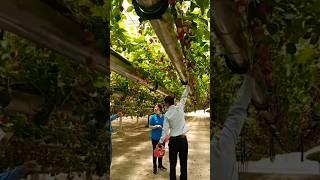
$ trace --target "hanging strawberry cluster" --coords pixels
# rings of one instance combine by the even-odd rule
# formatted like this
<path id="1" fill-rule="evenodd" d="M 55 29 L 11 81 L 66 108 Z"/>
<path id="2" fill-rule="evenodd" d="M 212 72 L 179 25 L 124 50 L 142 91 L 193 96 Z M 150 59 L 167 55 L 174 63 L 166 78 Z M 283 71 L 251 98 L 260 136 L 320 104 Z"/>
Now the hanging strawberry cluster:
<path id="1" fill-rule="evenodd" d="M 266 76 L 265 80 L 269 89 L 271 89 L 273 85 L 272 82 L 272 74 L 271 76 L 272 68 L 272 42 L 268 41 L 268 39 L 266 35 L 266 28 L 267 24 L 270 24 L 270 20 L 272 12 L 272 6 L 264 2 L 260 2 L 255 8 L 256 12 L 256 17 L 260 18 L 259 19 L 259 20 L 253 22 L 253 31 L 254 38 L 257 44 L 257 57 L 259 57 L 259 62 L 262 63 L 260 67 L 262 67 L 263 72 Z"/>
<path id="2" fill-rule="evenodd" d="M 193 34 L 192 29 L 193 21 L 185 17 L 184 18 L 184 14 L 181 9 L 177 5 L 175 0 L 173 1 L 169 1 L 169 2 L 171 6 L 175 21 L 177 33 L 177 38 L 181 45 L 183 54 L 184 55 L 184 59 L 183 61 L 185 65 L 186 65 L 188 69 L 193 70 L 195 67 L 195 62 L 189 60 L 188 54 L 190 50 L 192 43 L 195 37 Z M 193 86 L 195 83 L 195 82 L 191 82 Z"/>
<path id="3" fill-rule="evenodd" d="M 236 0 L 236 6 L 237 12 L 238 14 L 243 16 L 243 14 L 244 16 L 247 10 L 248 4 L 249 4 L 248 0 Z"/>
<path id="4" fill-rule="evenodd" d="M 180 42 L 183 49 L 183 50 L 185 57 L 187 53 L 190 48 L 191 48 L 193 34 L 192 36 L 192 31 L 191 24 L 192 26 L 192 21 L 187 19 L 188 20 L 183 21 L 183 17 L 181 16 L 177 18 L 177 25 L 176 23 L 177 29 L 177 38 Z"/>
<path id="5" fill-rule="evenodd" d="M 267 85 L 270 91 L 272 87 L 272 79 L 271 75 L 272 69 L 272 42 L 268 36 L 267 31 L 270 35 L 270 32 L 268 32 L 266 27 L 271 23 L 270 21 L 272 13 L 272 6 L 265 2 L 254 0 L 250 2 L 247 0 L 236 0 L 237 13 L 244 17 L 247 15 L 248 25 L 249 32 L 251 33 L 255 50 L 254 56 L 256 60 L 260 65 L 262 71 L 265 75 L 265 81 Z"/>
<path id="6" fill-rule="evenodd" d="M 192 42 L 195 38 L 192 28 L 194 26 L 194 22 L 191 19 L 187 18 L 181 8 L 181 3 L 177 3 L 175 2 L 177 1 L 173 0 L 169 1 L 169 5 L 171 6 L 171 11 L 173 15 L 175 21 L 177 33 L 177 38 L 181 45 L 182 51 L 184 56 L 184 60 L 183 61 L 189 71 L 192 72 L 196 66 L 195 62 L 189 59 L 189 53 L 191 48 Z M 189 78 L 189 84 L 194 87 L 196 86 L 197 82 L 196 78 L 192 75 Z M 195 106 L 198 104 L 198 100 L 195 95 L 194 97 L 191 97 L 193 102 Z"/>
<path id="7" fill-rule="evenodd" d="M 195 37 L 192 31 L 192 26 L 194 22 L 191 20 L 185 17 L 184 14 L 179 6 L 180 4 L 177 5 L 175 0 L 171 1 L 169 1 L 169 5 L 171 6 L 172 13 L 174 16 L 175 21 L 176 25 L 177 33 L 177 38 L 179 41 L 181 45 L 184 56 L 185 57 L 184 62 L 187 66 L 188 68 L 193 69 L 195 68 L 195 63 L 188 60 L 188 53 L 190 50 L 192 43 L 192 42 L 195 38 Z"/>

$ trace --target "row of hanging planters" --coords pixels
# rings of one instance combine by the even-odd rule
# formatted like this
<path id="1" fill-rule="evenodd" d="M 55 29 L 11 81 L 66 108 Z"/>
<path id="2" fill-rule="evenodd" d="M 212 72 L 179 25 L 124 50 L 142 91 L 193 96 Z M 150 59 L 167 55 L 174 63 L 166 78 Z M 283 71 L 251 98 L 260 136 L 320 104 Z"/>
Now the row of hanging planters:
<path id="1" fill-rule="evenodd" d="M 318 103 L 316 96 L 312 95 L 309 91 L 319 92 L 319 48 L 318 43 L 319 33 L 318 29 L 319 23 L 315 18 L 319 15 L 319 3 L 315 1 L 306 2 L 276 1 L 254 1 L 240 0 L 238 1 L 220 1 L 216 3 L 216 13 L 212 16 L 217 19 L 216 28 L 216 34 L 223 48 L 217 42 L 214 48 L 216 53 L 214 58 L 217 62 L 217 71 L 218 87 L 217 92 L 223 92 L 214 98 L 219 106 L 217 112 L 217 123 L 223 123 L 228 109 L 232 103 L 233 97 L 240 84 L 240 78 L 232 76 L 220 61 L 224 60 L 233 73 L 245 73 L 250 68 L 254 69 L 255 78 L 261 88 L 262 95 L 261 102 L 254 94 L 253 101 L 255 108 L 249 108 L 248 119 L 254 119 L 258 121 L 247 121 L 245 125 L 247 137 L 247 149 L 252 149 L 255 153 L 250 155 L 249 159 L 256 160 L 270 155 L 272 160 L 275 154 L 296 151 L 303 151 L 315 146 L 320 138 L 311 135 L 318 131 L 319 126 L 317 113 Z M 269 150 L 257 142 L 270 142 Z M 247 51 L 240 47 L 251 47 Z"/>
<path id="2" fill-rule="evenodd" d="M 170 94 L 175 95 L 178 99 L 181 94 L 183 87 L 180 80 L 183 80 L 177 71 L 176 67 L 170 59 L 172 56 L 161 48 L 167 48 L 161 44 L 162 38 L 159 39 L 159 33 L 155 32 L 151 23 L 147 20 L 141 22 L 137 21 L 132 22 L 134 27 L 128 28 L 130 19 L 138 19 L 137 14 L 131 2 L 114 0 L 112 14 L 116 18 L 111 18 L 111 44 L 114 49 L 125 57 L 135 65 L 138 69 L 140 68 L 147 72 L 147 77 L 153 82 L 157 82 L 158 86 L 162 86 L 166 88 Z M 193 74 L 192 77 L 196 77 L 191 83 L 197 84 L 199 98 L 195 99 L 188 105 L 196 104 L 196 106 L 192 105 L 192 109 L 200 109 L 208 106 L 209 71 L 206 71 L 209 64 L 209 39 L 210 35 L 208 29 L 208 17 L 206 13 L 208 12 L 208 6 L 204 6 L 204 8 L 200 9 L 202 3 L 194 1 L 187 2 L 180 1 L 173 4 L 170 1 L 167 5 L 166 12 L 163 16 L 170 17 L 170 21 L 161 21 L 167 23 L 171 23 L 170 36 L 173 35 L 176 40 L 171 46 L 176 45 L 181 53 L 181 62 L 184 67 L 187 68 L 189 73 Z M 180 21 L 180 28 L 178 26 L 177 21 Z M 165 27 L 166 31 L 170 32 Z M 178 40 L 180 37 L 181 43 Z M 182 33 L 181 28 L 184 29 Z"/>
<path id="3" fill-rule="evenodd" d="M 141 117 L 149 115 L 153 113 L 153 106 L 158 103 L 163 104 L 163 99 L 161 95 L 152 90 L 126 79 L 126 78 L 116 74 L 112 72 L 112 77 L 111 86 L 114 91 L 111 97 L 111 109 L 112 113 L 116 113 L 120 111 L 126 116 L 132 116 L 130 117 L 136 116 Z"/>

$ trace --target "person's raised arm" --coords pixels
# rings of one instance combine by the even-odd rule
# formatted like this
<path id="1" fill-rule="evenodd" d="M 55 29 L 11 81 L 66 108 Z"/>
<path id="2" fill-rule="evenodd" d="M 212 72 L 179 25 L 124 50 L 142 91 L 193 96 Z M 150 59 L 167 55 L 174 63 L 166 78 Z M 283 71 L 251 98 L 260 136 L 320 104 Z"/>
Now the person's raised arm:
<path id="1" fill-rule="evenodd" d="M 254 80 L 250 77 L 246 77 L 241 87 L 238 92 L 238 95 L 236 100 L 229 110 L 226 120 L 220 134 L 212 139 L 210 145 L 212 150 L 211 161 L 211 176 L 213 180 L 237 178 L 236 167 L 236 148 L 237 140 L 242 128 L 243 124 L 245 120 L 248 106 L 252 96 L 252 87 L 254 84 Z"/>
<path id="2" fill-rule="evenodd" d="M 251 99 L 252 95 L 252 86 L 254 85 L 254 81 L 251 77 L 246 75 L 243 83 L 240 88 L 238 92 L 237 98 L 236 100 L 229 110 L 228 114 L 220 135 L 219 142 L 221 147 L 222 152 L 226 154 L 226 155 L 230 155 L 234 153 L 237 142 L 238 137 L 240 133 L 246 117 L 247 113 L 247 109 Z"/>
<path id="3" fill-rule="evenodd" d="M 184 109 L 185 104 L 189 93 L 190 91 L 190 86 L 188 85 L 186 85 L 186 87 L 182 95 L 178 104 L 179 107 L 183 109 Z"/>

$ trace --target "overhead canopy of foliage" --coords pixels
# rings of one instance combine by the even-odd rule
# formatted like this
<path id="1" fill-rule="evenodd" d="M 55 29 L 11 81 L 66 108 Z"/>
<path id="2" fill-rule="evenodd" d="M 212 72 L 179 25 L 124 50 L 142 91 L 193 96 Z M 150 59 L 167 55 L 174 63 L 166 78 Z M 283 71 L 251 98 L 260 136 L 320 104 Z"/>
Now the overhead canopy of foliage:
<path id="1" fill-rule="evenodd" d="M 266 123 L 257 112 L 254 107 L 250 107 L 248 116 L 244 130 L 246 132 L 247 150 L 253 152 L 248 159 L 257 159 L 269 155 L 270 150 L 265 147 L 266 142 L 271 143 L 270 136 L 274 133 L 275 153 L 282 153 L 296 151 L 300 151 L 303 143 L 305 151 L 306 150 L 318 144 L 320 139 L 315 135 L 319 129 L 319 100 L 320 86 L 320 76 L 319 21 L 317 20 L 320 14 L 318 1 L 280 1 L 276 0 L 252 1 L 250 5 L 246 4 L 247 1 L 240 0 L 236 7 L 243 5 L 247 10 L 248 14 L 243 17 L 244 21 L 243 26 L 244 30 L 248 32 L 249 37 L 263 37 L 258 41 L 252 43 L 252 38 L 248 38 L 251 44 L 271 44 L 272 50 L 272 81 L 273 87 L 271 96 L 271 105 L 269 110 L 274 116 L 274 122 L 270 123 Z M 232 104 L 241 83 L 241 77 L 231 74 L 224 62 L 223 53 L 223 49 L 216 39 L 213 48 L 215 52 L 216 72 L 215 77 L 216 83 L 215 95 L 212 100 L 216 102 L 216 120 L 218 124 L 223 124 L 228 110 Z M 253 47 L 249 51 L 256 51 Z M 253 59 L 254 63 L 258 60 Z"/>
<path id="2" fill-rule="evenodd" d="M 169 94 L 179 97 L 183 91 L 183 87 L 174 68 L 168 56 L 165 52 L 154 31 L 148 21 L 144 21 L 140 23 L 131 2 L 118 0 L 113 0 L 112 3 L 111 17 L 110 21 L 111 47 L 129 60 L 138 69 L 142 69 L 145 74 L 151 81 L 150 83 L 157 82 L 161 86 L 167 89 Z M 209 76 L 209 41 L 210 37 L 209 26 L 209 2 L 192 0 L 190 1 L 177 1 L 175 7 L 177 8 L 170 8 L 166 11 L 176 18 L 182 17 L 183 23 L 192 22 L 191 30 L 194 37 L 193 38 L 190 49 L 188 51 L 188 59 L 193 66 L 193 73 L 197 81 L 200 99 L 198 99 L 199 105 L 198 109 L 208 107 L 209 93 Z M 162 102 L 162 100 L 155 100 L 156 95 L 149 91 L 145 91 L 146 95 L 144 99 L 152 104 L 155 102 Z M 117 76 L 112 73 L 111 87 L 117 87 L 126 79 L 114 78 Z M 139 100 L 139 95 L 131 94 L 132 99 L 128 98 L 121 104 L 125 107 L 128 106 L 132 107 L 129 102 L 135 99 Z M 143 91 L 143 87 L 136 86 L 134 87 L 130 85 L 128 89 L 138 92 Z M 173 15 L 177 13 L 178 17 Z"/>
<path id="3" fill-rule="evenodd" d="M 5 31 L 4 36 L 0 37 L 0 75 L 1 99 L 0 126 L 5 132 L 13 134 L 8 143 L 0 148 L 1 164 L 1 169 L 19 165 L 25 160 L 35 159 L 43 167 L 42 171 L 53 173 L 76 171 L 81 172 L 85 171 L 89 173 L 105 173 L 107 169 L 108 155 L 109 133 L 106 128 L 107 116 L 106 108 L 108 100 L 107 95 L 108 79 L 105 74 L 98 72 L 87 64 L 79 64 L 72 60 L 27 40 Z M 55 1 L 47 0 L 43 1 L 57 11 L 79 23 L 83 24 L 83 30 L 91 32 L 95 41 L 104 52 L 106 48 L 107 29 L 105 21 L 109 19 L 109 1 L 77 1 L 67 0 Z M 3 109 L 12 102 L 16 102 L 15 106 L 33 104 L 36 99 L 19 99 L 20 96 L 13 96 L 13 93 L 30 95 L 44 100 L 44 105 L 25 113 Z"/>

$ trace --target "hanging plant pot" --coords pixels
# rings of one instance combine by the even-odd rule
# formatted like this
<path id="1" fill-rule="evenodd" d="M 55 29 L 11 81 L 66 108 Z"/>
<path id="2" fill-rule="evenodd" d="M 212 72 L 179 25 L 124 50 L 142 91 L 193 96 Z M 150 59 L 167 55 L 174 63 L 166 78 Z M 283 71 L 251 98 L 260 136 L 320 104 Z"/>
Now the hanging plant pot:
<path id="1" fill-rule="evenodd" d="M 224 47 L 229 60 L 228 64 L 230 65 L 230 69 L 235 73 L 242 74 L 248 72 L 249 66 L 248 45 L 241 27 L 241 20 L 236 13 L 235 2 L 231 0 L 220 0 L 216 2 L 213 8 L 214 25 L 215 29 L 214 30 L 216 35 L 221 42 Z"/>
<path id="2" fill-rule="evenodd" d="M 160 19 L 162 16 L 166 11 L 168 7 L 168 1 L 155 1 L 157 0 L 152 1 L 138 0 L 133 0 L 132 2 L 134 7 L 137 14 L 140 18 L 139 20 L 141 21 L 148 20 L 156 19 Z"/>

